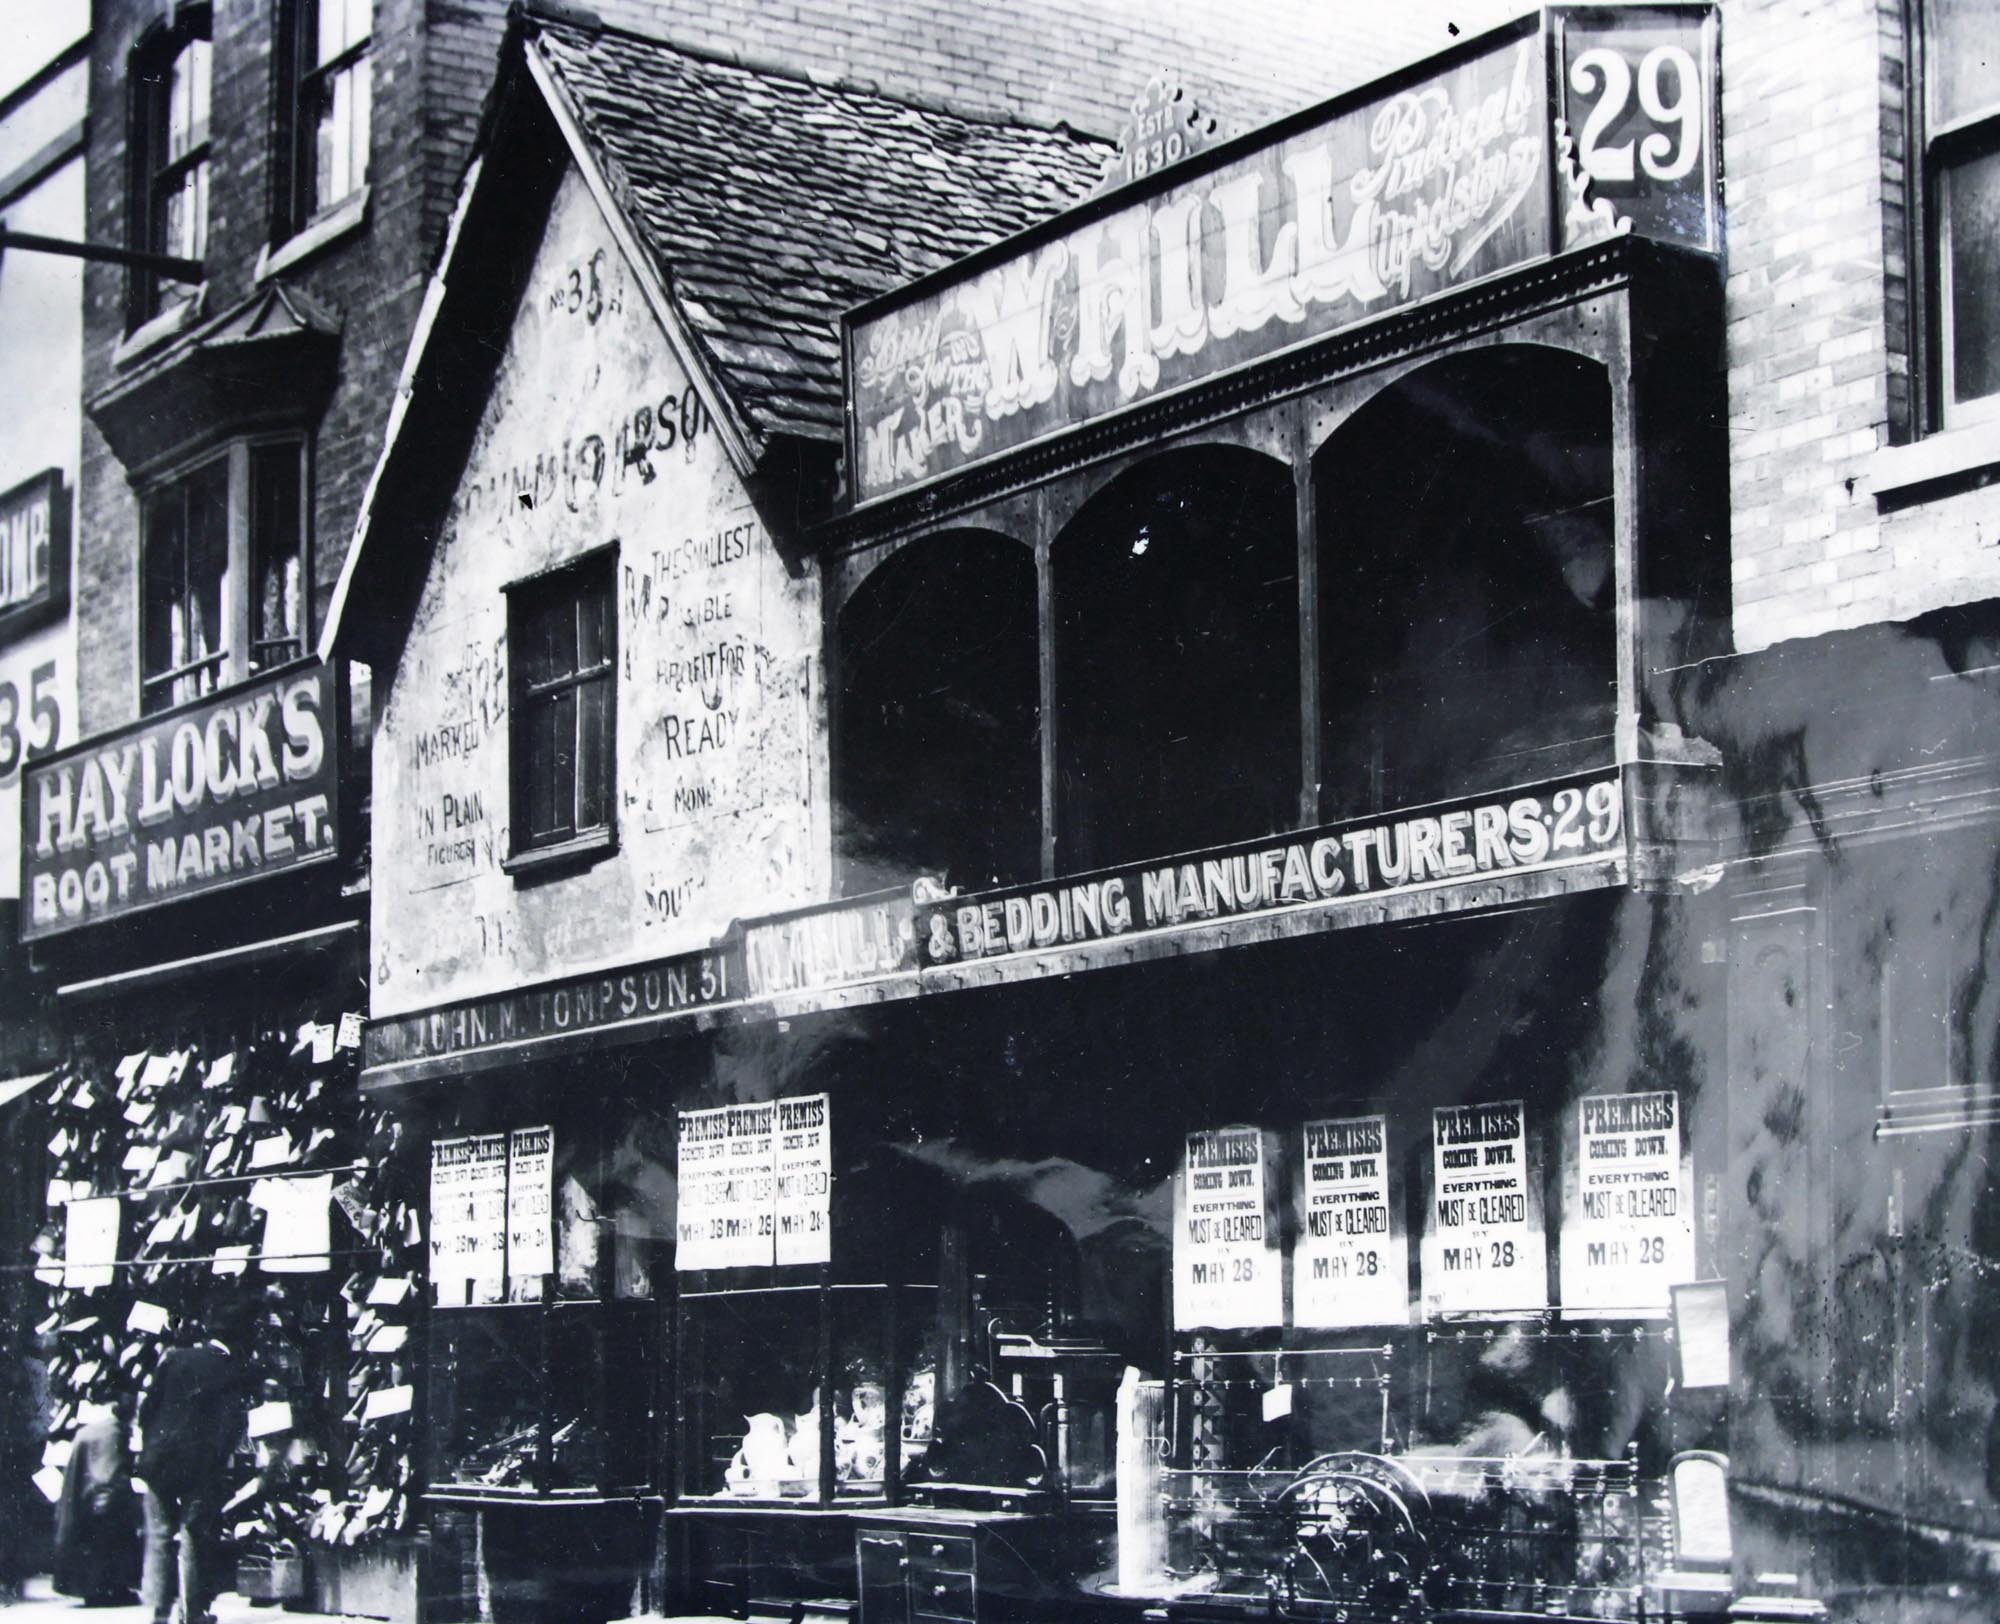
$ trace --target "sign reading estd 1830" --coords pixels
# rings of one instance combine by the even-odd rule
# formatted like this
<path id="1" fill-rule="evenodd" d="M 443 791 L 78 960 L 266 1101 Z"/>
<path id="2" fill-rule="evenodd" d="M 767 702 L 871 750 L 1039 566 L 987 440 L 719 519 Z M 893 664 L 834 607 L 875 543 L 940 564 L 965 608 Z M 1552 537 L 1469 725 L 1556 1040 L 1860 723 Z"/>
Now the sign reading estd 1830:
<path id="1" fill-rule="evenodd" d="M 27 768 L 22 795 L 22 938 L 34 940 L 328 859 L 337 854 L 338 685 L 331 670 L 317 665 L 298 668 L 222 698 L 103 737 Z"/>

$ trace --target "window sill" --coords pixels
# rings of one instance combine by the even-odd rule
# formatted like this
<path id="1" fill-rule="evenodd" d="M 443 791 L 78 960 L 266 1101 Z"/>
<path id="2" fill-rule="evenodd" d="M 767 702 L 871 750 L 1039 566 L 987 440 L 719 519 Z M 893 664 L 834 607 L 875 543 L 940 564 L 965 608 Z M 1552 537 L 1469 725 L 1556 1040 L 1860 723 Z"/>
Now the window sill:
<path id="1" fill-rule="evenodd" d="M 316 215 L 281 244 L 265 246 L 260 252 L 253 279 L 259 284 L 294 267 L 357 231 L 365 224 L 370 188 L 365 185 L 331 208 Z"/>
<path id="2" fill-rule="evenodd" d="M 202 313 L 206 305 L 207 287 L 205 283 L 193 295 L 135 328 L 120 340 L 113 353 L 113 366 L 123 367 L 156 349 L 191 325 Z"/>
<path id="3" fill-rule="evenodd" d="M 606 826 L 551 845 L 527 849 L 508 856 L 500 865 L 503 872 L 522 880 L 558 875 L 588 866 L 617 852 L 616 829 Z"/>
<path id="4" fill-rule="evenodd" d="M 1925 436 L 1907 445 L 1883 447 L 1876 452 L 1870 464 L 1870 483 L 1879 506 L 1898 506 L 1952 489 L 1986 483 L 2000 472 L 2000 417 Z"/>

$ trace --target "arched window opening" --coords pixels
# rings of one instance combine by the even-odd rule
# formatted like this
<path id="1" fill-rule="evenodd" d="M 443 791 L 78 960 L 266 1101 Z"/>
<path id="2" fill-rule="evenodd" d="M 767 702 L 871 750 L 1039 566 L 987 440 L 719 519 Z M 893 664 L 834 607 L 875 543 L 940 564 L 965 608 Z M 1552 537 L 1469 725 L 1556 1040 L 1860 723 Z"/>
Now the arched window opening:
<path id="1" fill-rule="evenodd" d="M 1524 345 L 1441 360 L 1406 377 L 1369 402 L 1321 449 L 1314 462 L 1318 512 L 1323 814 L 1330 821 L 1541 781 L 1610 762 L 1616 697 L 1610 384 L 1602 365 L 1555 350 Z"/>
<path id="2" fill-rule="evenodd" d="M 881 565 L 840 611 L 834 774 L 836 842 L 842 892 L 849 895 L 907 882 L 917 872 L 946 874 L 954 884 L 973 889 L 1032 879 L 1040 867 L 1039 667 L 1037 593 L 1033 555 L 1026 546 L 986 533 L 956 533 L 917 541 Z"/>
<path id="3" fill-rule="evenodd" d="M 1289 469 L 1263 455 L 1239 448 L 1207 447 L 1167 455 L 1129 470 L 1091 500 L 1056 541 L 1053 556 L 1056 629 L 1058 869 L 1071 872 L 1269 833 L 1296 820 L 1300 756 L 1295 494 Z"/>

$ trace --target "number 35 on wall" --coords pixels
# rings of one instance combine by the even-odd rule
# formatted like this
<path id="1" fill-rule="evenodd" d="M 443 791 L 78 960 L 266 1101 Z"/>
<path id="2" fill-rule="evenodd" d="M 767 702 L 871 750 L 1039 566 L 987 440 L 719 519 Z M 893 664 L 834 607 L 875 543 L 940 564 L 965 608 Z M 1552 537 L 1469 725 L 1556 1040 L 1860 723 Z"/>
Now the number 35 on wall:
<path id="1" fill-rule="evenodd" d="M 0 677 L 0 784 L 11 783 L 24 763 L 56 750 L 60 742 L 62 711 L 56 688 L 57 665 L 53 660 L 36 665 L 29 674 L 25 695 L 14 680 Z"/>
<path id="2" fill-rule="evenodd" d="M 1576 141 L 1576 162 L 1590 180 L 1592 196 L 1605 198 L 1643 234 L 1710 250 L 1716 245 L 1713 73 L 1716 20 L 1708 7 L 1661 7 L 1590 16 L 1567 13 L 1563 29 L 1563 112 Z"/>

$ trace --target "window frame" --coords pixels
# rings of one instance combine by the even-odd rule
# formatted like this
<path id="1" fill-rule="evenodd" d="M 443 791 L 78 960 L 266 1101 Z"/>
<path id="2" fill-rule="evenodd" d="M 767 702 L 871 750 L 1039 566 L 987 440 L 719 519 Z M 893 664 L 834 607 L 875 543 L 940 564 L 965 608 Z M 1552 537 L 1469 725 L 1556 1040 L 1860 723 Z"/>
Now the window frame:
<path id="1" fill-rule="evenodd" d="M 1954 170 L 2000 154 L 2000 94 L 1978 110 L 1947 120 L 1935 108 L 1941 85 L 1934 66 L 1946 52 L 1941 26 L 1935 23 L 1937 0 L 1908 0 L 1911 73 L 1916 92 L 1908 100 L 1918 178 L 1914 249 L 1924 272 L 1913 298 L 1919 351 L 1926 374 L 1923 394 L 1925 427 L 1932 432 L 1946 432 L 2000 419 L 2000 389 L 1962 402 L 1954 396 L 1954 310 L 1947 197 L 1949 179 Z M 2000 288 L 1992 296 L 2000 305 Z"/>
<path id="2" fill-rule="evenodd" d="M 503 872 L 521 876 L 552 865 L 594 861 L 617 850 L 618 623 L 617 576 L 618 541 L 613 540 L 506 584 L 509 802 L 508 852 L 501 864 Z M 575 809 L 583 775 L 575 773 L 568 829 L 537 838 L 529 834 L 526 813 L 533 766 L 527 749 L 526 723 L 539 703 L 580 690 L 587 683 L 606 686 L 602 795 L 603 821 L 578 828 Z M 573 613 L 586 581 L 600 574 L 605 603 L 603 657 L 587 672 L 576 668 L 528 689 L 521 654 L 527 604 L 551 592 L 566 592 Z"/>
<path id="3" fill-rule="evenodd" d="M 319 17 L 324 0 L 293 0 L 285 9 L 285 34 L 281 37 L 276 92 L 280 161 L 276 168 L 273 242 L 281 242 L 301 232 L 317 220 L 353 206 L 367 194 L 374 124 L 372 83 L 361 173 L 341 196 L 322 205 L 317 198 L 319 175 L 317 139 L 321 98 L 337 78 L 372 58 L 374 37 L 372 4 L 369 31 L 324 62 L 316 60 Z"/>
<path id="4" fill-rule="evenodd" d="M 212 150 L 213 104 L 213 59 L 209 69 L 209 103 L 201 124 L 201 138 L 178 157 L 171 156 L 172 68 L 193 45 L 212 42 L 212 16 L 209 4 L 187 6 L 167 24 L 149 32 L 134 49 L 129 66 L 127 240 L 131 247 L 144 254 L 169 255 L 177 250 L 165 237 L 168 198 L 179 190 L 189 174 L 209 168 Z M 195 299 L 206 282 L 185 283 L 157 270 L 133 268 L 127 276 L 127 326 L 130 331 L 165 313 L 174 305 Z M 206 260 L 208 223 L 205 186 L 200 251 L 183 257 Z M 188 290 L 181 299 L 167 297 L 169 287 Z"/>
<path id="5" fill-rule="evenodd" d="M 209 698 L 213 693 L 297 661 L 310 652 L 313 625 L 312 514 L 313 467 L 311 437 L 295 432 L 246 436 L 204 450 L 164 469 L 138 490 L 139 532 L 135 590 L 138 632 L 137 688 L 140 715 L 154 716 Z M 183 487 L 219 463 L 225 468 L 226 559 L 220 593 L 223 640 L 218 653 L 159 672 L 148 670 L 147 651 L 155 608 L 149 590 L 150 512 L 156 500 L 177 487 Z M 299 629 L 294 650 L 261 660 L 254 651 L 277 640 L 253 638 L 256 611 L 254 573 L 257 551 L 253 511 L 252 466 L 259 453 L 276 448 L 295 451 L 298 471 L 297 508 L 298 519 Z M 205 692 L 174 697 L 173 684 L 209 665 L 217 667 L 213 686 Z M 159 702 L 154 695 L 164 689 L 168 697 Z"/>

